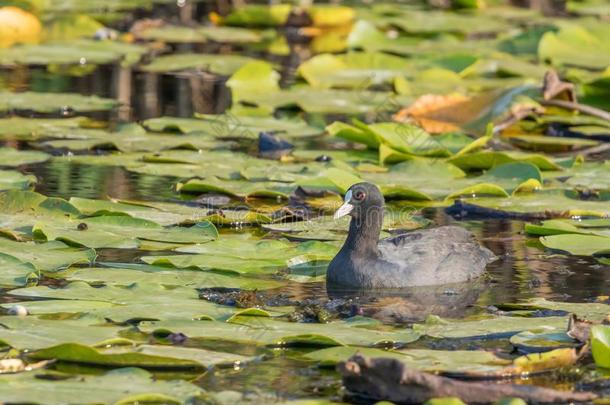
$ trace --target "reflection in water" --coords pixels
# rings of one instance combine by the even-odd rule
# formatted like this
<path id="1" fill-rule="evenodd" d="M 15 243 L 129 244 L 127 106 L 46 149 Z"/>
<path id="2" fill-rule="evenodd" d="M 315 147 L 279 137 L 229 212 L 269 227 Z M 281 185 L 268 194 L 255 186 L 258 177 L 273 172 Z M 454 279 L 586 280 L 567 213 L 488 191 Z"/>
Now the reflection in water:
<path id="1" fill-rule="evenodd" d="M 330 298 L 357 299 L 364 303 L 364 314 L 380 320 L 385 323 L 394 323 L 401 324 L 423 320 L 431 314 L 449 318 L 462 318 L 478 299 L 485 286 L 485 281 L 481 279 L 470 283 L 463 283 L 432 286 L 425 286 L 395 290 L 350 290 L 327 286 L 327 292 Z"/>
<path id="2" fill-rule="evenodd" d="M 38 180 L 35 191 L 48 196 L 54 196 L 67 199 L 71 197 L 94 198 L 104 199 L 110 197 L 120 199 L 153 200 L 160 200 L 176 198 L 177 194 L 173 191 L 176 180 L 168 177 L 144 175 L 130 172 L 120 167 L 114 166 L 72 164 L 66 161 L 52 161 L 41 164 L 31 165 L 24 167 L 24 172 L 35 175 Z"/>

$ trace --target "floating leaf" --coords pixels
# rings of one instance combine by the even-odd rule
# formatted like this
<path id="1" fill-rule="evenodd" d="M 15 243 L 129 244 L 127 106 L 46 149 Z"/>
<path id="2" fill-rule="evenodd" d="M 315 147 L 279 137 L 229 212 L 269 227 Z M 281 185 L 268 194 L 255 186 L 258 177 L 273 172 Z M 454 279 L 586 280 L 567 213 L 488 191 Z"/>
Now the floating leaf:
<path id="1" fill-rule="evenodd" d="M 279 82 L 280 76 L 269 63 L 261 61 L 251 61 L 244 64 L 236 71 L 232 75 L 227 82 L 227 86 L 231 88 L 234 102 L 245 100 L 247 101 L 256 100 L 256 95 L 263 94 L 275 93 L 279 91 Z"/>
<path id="2" fill-rule="evenodd" d="M 30 164 L 43 162 L 49 159 L 51 156 L 43 152 L 35 151 L 23 151 L 11 148 L 0 148 L 0 166 L 7 166 L 14 167 L 26 164 Z"/>
<path id="3" fill-rule="evenodd" d="M 16 171 L 6 170 L 0 170 L 0 190 L 20 189 L 24 190 L 29 188 L 36 183 L 36 178 L 31 175 L 25 175 L 21 173 Z"/>
<path id="4" fill-rule="evenodd" d="M 562 317 L 528 318 L 520 317 L 508 317 L 504 316 L 478 320 L 447 322 L 419 324 L 414 325 L 414 330 L 431 337 L 438 338 L 484 338 L 489 339 L 506 337 L 511 336 L 523 331 L 544 327 L 560 328 L 565 327 L 568 318 Z"/>
<path id="5" fill-rule="evenodd" d="M 29 353 L 29 357 L 36 359 L 55 359 L 65 362 L 78 363 L 111 367 L 133 367 L 165 369 L 182 369 L 203 368 L 202 364 L 191 359 L 176 358 L 147 354 L 140 352 L 108 353 L 101 352 L 93 348 L 79 344 L 71 343 L 66 343 L 59 345 L 46 348 Z"/>
<path id="6" fill-rule="evenodd" d="M 188 382 L 176 380 L 168 381 L 158 380 L 144 370 L 133 368 L 125 368 L 110 371 L 103 375 L 97 376 L 91 376 L 87 375 L 57 380 L 56 374 L 42 374 L 42 378 L 38 378 L 30 373 L 20 374 L 3 378 L 0 384 L 0 395 L 5 401 L 16 403 L 22 402 L 55 405 L 75 402 L 75 398 L 86 398 L 93 397 L 101 403 L 113 404 L 139 402 L 152 402 L 172 404 L 180 404 L 202 395 L 202 389 Z"/>
<path id="7" fill-rule="evenodd" d="M 128 66 L 137 63 L 143 54 L 147 52 L 146 47 L 115 41 L 100 41 L 82 39 L 68 42 L 53 42 L 42 45 L 24 45 L 0 50 L 0 65 L 78 65 L 82 66 L 87 64 L 98 65 L 119 61 Z"/>
<path id="8" fill-rule="evenodd" d="M 538 55 L 541 60 L 549 60 L 558 65 L 564 64 L 591 68 L 602 69 L 610 65 L 610 47 L 605 36 L 601 30 L 597 31 L 573 24 L 564 24 L 558 32 L 546 32 L 541 38 L 538 49 Z"/>
<path id="9" fill-rule="evenodd" d="M 585 235 L 579 234 L 563 234 L 561 235 L 554 235 L 542 237 L 540 238 L 540 242 L 546 247 L 551 249 L 563 251 L 575 255 L 582 255 L 586 256 L 593 255 L 606 255 L 610 254 L 610 236 Z"/>
<path id="10" fill-rule="evenodd" d="M 82 112 L 109 110 L 118 106 L 118 102 L 115 100 L 93 96 L 83 96 L 78 94 L 68 93 L 48 93 L 26 92 L 18 93 L 4 92 L 0 92 L 0 107 L 0 111 L 9 111 L 13 110 L 24 111 L 34 111 L 42 113 L 58 113 L 67 110 Z"/>
<path id="11" fill-rule="evenodd" d="M 189 228 L 183 227 L 164 227 L 152 221 L 124 216 L 109 215 L 69 221 L 40 222 L 34 226 L 32 232 L 36 238 L 44 240 L 59 240 L 73 246 L 80 246 L 96 248 L 106 247 L 119 248 L 135 248 L 141 245 L 137 240 L 141 240 L 179 244 L 200 243 L 205 243 L 218 237 L 218 233 L 214 225 L 206 221 L 197 224 Z"/>
<path id="12" fill-rule="evenodd" d="M 596 325 L 591 328 L 591 349 L 593 357 L 597 366 L 604 368 L 610 369 L 610 327 L 603 325 Z"/>
<path id="13" fill-rule="evenodd" d="M 411 66 L 410 62 L 402 58 L 380 53 L 349 53 L 344 55 L 323 54 L 315 56 L 301 64 L 298 69 L 299 74 L 313 87 L 320 88 L 357 88 L 361 89 L 386 83 L 390 83 L 397 77 L 404 75 L 406 70 Z"/>
<path id="14" fill-rule="evenodd" d="M 579 343 L 567 335 L 565 330 L 557 330 L 549 328 L 540 328 L 521 332 L 515 335 L 511 336 L 510 341 L 516 348 L 522 352 L 530 353 L 531 352 L 543 352 L 553 350 L 559 348 L 568 348 L 577 346 Z"/>
<path id="15" fill-rule="evenodd" d="M 38 269 L 44 271 L 54 271 L 78 263 L 90 263 L 95 257 L 95 252 L 91 249 L 74 249 L 61 242 L 56 241 L 38 244 L 22 242 L 15 242 L 0 237 L 0 253 L 12 256 L 26 263 L 31 263 Z"/>
<path id="16" fill-rule="evenodd" d="M 91 345 L 104 344 L 118 337 L 118 332 L 120 328 L 108 325 L 102 326 L 94 325 L 98 322 L 91 320 L 57 320 L 39 319 L 33 316 L 20 317 L 14 316 L 1 316 L 0 341 L 7 345 L 20 350 L 28 349 L 35 350 L 67 342 Z M 70 333 L 66 333 L 69 329 Z"/>
<path id="17" fill-rule="evenodd" d="M 224 55 L 186 53 L 182 54 L 174 54 L 157 57 L 150 63 L 141 67 L 145 71 L 159 73 L 181 71 L 191 69 L 203 70 L 224 76 L 228 76 L 233 74 L 245 65 L 253 62 L 252 58 L 239 55 Z"/>

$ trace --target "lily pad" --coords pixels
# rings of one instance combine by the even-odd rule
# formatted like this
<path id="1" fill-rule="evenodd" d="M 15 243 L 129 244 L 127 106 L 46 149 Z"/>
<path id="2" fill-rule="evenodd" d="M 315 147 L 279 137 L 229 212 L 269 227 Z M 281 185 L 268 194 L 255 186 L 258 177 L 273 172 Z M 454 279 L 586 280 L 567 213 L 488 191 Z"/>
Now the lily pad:
<path id="1" fill-rule="evenodd" d="M 289 267 L 292 259 L 299 258 L 304 259 L 308 262 L 320 260 L 330 260 L 336 251 L 336 247 L 324 243 L 312 242 L 297 245 L 286 241 L 278 240 L 260 240 L 238 237 L 231 239 L 224 238 L 212 243 L 177 249 L 182 253 L 192 253 L 167 256 L 145 256 L 141 259 L 148 264 L 171 266 L 179 268 L 187 268 L 192 267 L 209 270 L 217 270 L 240 274 L 273 274 Z"/>
<path id="2" fill-rule="evenodd" d="M 82 117 L 68 118 L 40 119 L 15 117 L 5 118 L 0 119 L 0 136 L 4 139 L 11 139 L 30 140 L 37 139 L 41 133 L 48 131 L 64 131 L 79 128 L 81 123 L 83 123 L 86 119 Z"/>
<path id="3" fill-rule="evenodd" d="M 144 121 L 144 125 L 152 131 L 178 131 L 185 134 L 200 132 L 222 139 L 257 139 L 259 133 L 265 131 L 277 132 L 282 137 L 294 138 L 320 135 L 322 131 L 309 125 L 304 121 L 299 119 L 279 119 L 268 117 L 244 116 L 227 113 L 220 115 L 202 115 L 197 118 L 188 118 L 166 117 L 154 118 Z"/>
<path id="4" fill-rule="evenodd" d="M 579 234 L 564 234 L 560 235 L 553 235 L 542 237 L 540 238 L 540 242 L 546 247 L 555 250 L 563 251 L 575 255 L 581 255 L 585 256 L 596 255 L 610 255 L 610 236 L 585 235 Z"/>
<path id="5" fill-rule="evenodd" d="M 465 201 L 485 207 L 497 209 L 508 212 L 525 213 L 535 213 L 548 215 L 563 218 L 586 216 L 601 217 L 607 217 L 610 213 L 610 208 L 607 201 L 585 200 L 578 199 L 566 192 L 557 190 L 544 190 L 531 193 L 514 195 L 508 198 L 482 198 L 467 200 Z"/>
<path id="6" fill-rule="evenodd" d="M 94 260 L 95 256 L 95 252 L 91 249 L 79 249 L 71 248 L 67 245 L 61 242 L 57 241 L 36 244 L 27 242 L 17 242 L 0 238 L 0 253 L 14 257 L 25 263 L 30 263 L 37 269 L 43 271 L 55 271 L 77 263 L 88 263 Z"/>
<path id="7" fill-rule="evenodd" d="M 107 325 L 99 326 L 95 320 L 57 320 L 39 319 L 33 316 L 22 317 L 12 316 L 2 316 L 0 322 L 3 326 L 0 330 L 0 341 L 7 345 L 21 350 L 25 349 L 36 350 L 68 342 L 78 343 L 88 345 L 103 345 L 110 342 L 118 337 L 119 327 Z M 68 335 L 67 330 L 71 331 Z"/>
<path id="8" fill-rule="evenodd" d="M 63 344 L 46 348 L 29 353 L 29 357 L 37 359 L 56 359 L 60 361 L 67 362 L 113 367 L 134 367 L 164 369 L 200 369 L 204 366 L 199 362 L 191 359 L 175 358 L 157 355 L 146 354 L 141 351 L 136 352 L 130 351 L 120 353 L 112 352 L 108 353 L 83 345 L 72 343 Z"/>
<path id="9" fill-rule="evenodd" d="M 480 350 L 458 350 L 452 351 L 417 349 L 386 350 L 365 348 L 343 347 L 331 347 L 308 353 L 305 358 L 319 362 L 325 366 L 334 365 L 358 353 L 368 357 L 391 357 L 405 363 L 413 368 L 430 372 L 457 375 L 463 375 L 493 373 L 513 363 L 509 360 L 501 359 L 492 353 Z"/>
<path id="10" fill-rule="evenodd" d="M 610 46 L 607 41 L 607 37 L 602 30 L 589 29 L 575 24 L 564 24 L 558 32 L 548 32 L 544 34 L 539 43 L 538 52 L 539 58 L 543 60 L 549 60 L 558 65 L 569 65 L 590 68 L 603 69 L 610 65 Z"/>
<path id="11" fill-rule="evenodd" d="M 49 159 L 51 156 L 43 152 L 35 151 L 23 151 L 11 148 L 0 148 L 0 166 L 15 167 L 20 166 L 26 164 L 30 164 L 43 162 Z"/>
<path id="12" fill-rule="evenodd" d="M 4 376 L 0 382 L 0 395 L 8 402 L 18 403 L 23 402 L 40 404 L 57 405 L 80 402 L 74 398 L 82 398 L 82 403 L 87 402 L 89 397 L 95 397 L 98 402 L 112 404 L 116 403 L 143 402 L 161 402 L 171 404 L 181 404 L 204 394 L 200 388 L 188 382 L 177 380 L 165 381 L 154 379 L 152 375 L 143 370 L 134 368 L 124 368 L 110 371 L 100 376 L 81 376 L 57 380 L 53 378 L 56 374 L 45 374 L 42 378 L 38 378 L 30 373 Z"/>
<path id="13" fill-rule="evenodd" d="M 5 92 L 0 92 L 0 111 L 33 111 L 43 113 L 59 113 L 66 110 L 70 111 L 83 112 L 111 110 L 119 105 L 118 101 L 106 98 L 101 98 L 97 96 L 85 96 L 73 93 L 48 93 L 26 92 L 19 93 Z"/>
<path id="14" fill-rule="evenodd" d="M 608 369 L 610 369 L 610 343 L 609 339 L 610 331 L 610 327 L 603 325 L 596 325 L 591 328 L 591 349 L 593 357 L 597 366 Z"/>
<path id="15" fill-rule="evenodd" d="M 393 332 L 380 331 L 353 327 L 347 323 L 339 321 L 325 324 L 298 323 L 281 321 L 259 316 L 238 316 L 231 318 L 230 322 L 204 321 L 143 322 L 140 325 L 140 329 L 148 333 L 165 334 L 169 332 L 178 333 L 183 333 L 191 338 L 209 339 L 214 338 L 229 339 L 233 341 L 267 345 L 307 346 L 312 347 L 339 346 L 346 344 L 360 346 L 370 346 L 376 343 L 385 342 L 400 342 L 407 343 L 418 339 L 418 334 L 408 330 Z"/>
<path id="16" fill-rule="evenodd" d="M 41 45 L 24 45 L 0 50 L 0 65 L 78 65 L 82 66 L 87 64 L 98 65 L 120 61 L 127 66 L 137 63 L 148 50 L 144 47 L 127 43 L 112 41 L 99 41 L 80 39 L 67 42 L 54 42 Z"/>
<path id="17" fill-rule="evenodd" d="M 214 225 L 207 221 L 199 223 L 189 228 L 185 227 L 164 227 L 152 221 L 125 216 L 109 215 L 84 219 L 48 222 L 40 222 L 34 225 L 32 232 L 37 239 L 44 240 L 58 240 L 72 246 L 80 246 L 96 248 L 106 247 L 117 248 L 135 248 L 141 245 L 139 241 L 165 242 L 177 244 L 204 243 L 218 238 L 218 233 Z"/>
<path id="18" fill-rule="evenodd" d="M 229 76 L 236 72 L 243 66 L 253 61 L 255 59 L 239 55 L 223 55 L 186 53 L 184 54 L 174 54 L 157 57 L 151 63 L 142 66 L 142 70 L 149 72 L 160 73 L 181 71 L 191 69 L 204 70 L 213 73 L 225 76 Z"/>
<path id="19" fill-rule="evenodd" d="M 508 337 L 516 334 L 520 332 L 542 327 L 561 328 L 567 324 L 567 317 L 561 317 L 530 318 L 522 317 L 511 317 L 503 316 L 477 320 L 445 322 L 428 322 L 425 324 L 417 324 L 413 326 L 414 330 L 428 336 L 440 339 L 445 338 L 476 338 L 495 339 Z"/>
<path id="20" fill-rule="evenodd" d="M 24 286 L 29 282 L 36 282 L 40 276 L 38 270 L 30 263 L 25 263 L 12 256 L 4 254 L 0 254 L 0 285 L 7 287 L 20 287 Z"/>
<path id="21" fill-rule="evenodd" d="M 127 287 L 135 283 L 154 283 L 167 286 L 191 286 L 197 288 L 237 288 L 247 290 L 262 290 L 281 286 L 281 283 L 273 280 L 261 279 L 249 277 L 242 277 L 236 274 L 208 272 L 192 269 L 158 266 L 154 266 L 138 263 L 101 263 L 108 268 L 83 268 L 70 269 L 59 274 L 58 277 L 64 277 L 70 281 L 83 281 L 93 284 L 106 284 L 121 285 Z"/>
<path id="22" fill-rule="evenodd" d="M 350 53 L 343 55 L 324 54 L 315 56 L 300 65 L 298 69 L 299 74 L 306 79 L 312 87 L 321 88 L 365 88 L 393 82 L 396 77 L 401 77 L 412 64 L 403 58 L 380 53 Z"/>
<path id="23" fill-rule="evenodd" d="M 527 353 L 536 352 L 541 352 L 553 350 L 559 348 L 575 347 L 579 345 L 579 343 L 567 335 L 564 330 L 558 330 L 547 328 L 540 328 L 521 332 L 515 335 L 511 336 L 510 341 L 519 351 Z"/>
<path id="24" fill-rule="evenodd" d="M 0 170 L 0 190 L 4 190 L 17 189 L 24 190 L 28 189 L 36 183 L 36 178 L 31 175 L 25 175 L 19 172 L 10 170 Z"/>

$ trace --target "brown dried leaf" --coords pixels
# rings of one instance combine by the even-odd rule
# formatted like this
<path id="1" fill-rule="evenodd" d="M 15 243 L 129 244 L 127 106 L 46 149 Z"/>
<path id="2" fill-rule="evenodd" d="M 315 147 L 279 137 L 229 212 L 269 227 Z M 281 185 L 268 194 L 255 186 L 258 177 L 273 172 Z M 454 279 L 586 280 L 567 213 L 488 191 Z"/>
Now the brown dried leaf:
<path id="1" fill-rule="evenodd" d="M 590 328 L 596 323 L 585 319 L 578 318 L 575 314 L 571 314 L 569 320 L 567 331 L 567 335 L 572 338 L 582 343 L 586 343 L 589 339 Z"/>
<path id="2" fill-rule="evenodd" d="M 545 75 L 543 81 L 543 99 L 548 101 L 553 99 L 566 100 L 572 102 L 576 102 L 575 87 L 573 83 L 561 81 L 556 71 L 550 69 Z"/>
<path id="3" fill-rule="evenodd" d="M 413 120 L 430 133 L 438 133 L 454 131 L 461 129 L 459 123 L 463 123 L 463 118 L 464 108 L 471 99 L 463 95 L 455 93 L 456 94 L 440 95 L 429 94 L 420 97 L 410 106 L 399 111 L 393 118 L 395 121 L 402 122 Z"/>

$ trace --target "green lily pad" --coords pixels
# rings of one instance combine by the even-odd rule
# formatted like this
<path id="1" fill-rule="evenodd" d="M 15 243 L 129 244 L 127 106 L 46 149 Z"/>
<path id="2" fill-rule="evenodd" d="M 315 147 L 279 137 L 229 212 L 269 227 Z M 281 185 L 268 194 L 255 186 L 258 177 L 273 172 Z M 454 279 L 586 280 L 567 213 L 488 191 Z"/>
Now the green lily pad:
<path id="1" fill-rule="evenodd" d="M 539 154 L 525 154 L 513 152 L 499 152 L 483 151 L 450 158 L 449 162 L 464 170 L 486 170 L 502 164 L 517 162 L 527 162 L 535 165 L 541 170 L 560 170 L 564 169 L 547 156 Z"/>
<path id="2" fill-rule="evenodd" d="M 142 66 L 142 70 L 149 72 L 160 73 L 181 71 L 191 69 L 204 70 L 208 72 L 225 76 L 229 76 L 236 72 L 243 66 L 254 61 L 254 59 L 239 55 L 223 55 L 186 53 L 184 54 L 174 54 L 157 57 L 151 63 Z"/>
<path id="3" fill-rule="evenodd" d="M 182 369 L 203 368 L 202 364 L 191 359 L 177 358 L 147 354 L 133 351 L 116 353 L 114 352 L 106 353 L 84 345 L 72 343 L 66 343 L 55 346 L 46 348 L 32 352 L 27 356 L 37 359 L 56 359 L 60 361 L 93 365 L 97 365 L 111 367 L 130 367 L 174 369 Z"/>
<path id="4" fill-rule="evenodd" d="M 418 349 L 385 350 L 366 348 L 342 347 L 331 347 L 308 353 L 303 357 L 307 359 L 319 362 L 324 366 L 330 366 L 346 360 L 357 353 L 369 357 L 391 357 L 405 363 L 410 367 L 424 371 L 436 373 L 468 375 L 470 373 L 478 373 L 482 374 L 499 370 L 513 363 L 509 360 L 502 359 L 489 352 L 478 350 L 457 350 L 453 351 Z"/>
<path id="5" fill-rule="evenodd" d="M 109 319 L 115 322 L 125 322 L 144 319 L 166 320 L 183 319 L 226 319 L 236 312 L 235 308 L 215 304 L 204 300 L 200 300 L 197 292 L 193 286 L 187 287 L 171 285 L 167 286 L 145 282 L 125 286 L 110 284 L 94 287 L 85 282 L 75 281 L 62 288 L 50 288 L 43 286 L 22 288 L 10 291 L 12 296 L 23 297 L 43 298 L 55 301 L 46 301 L 51 303 L 55 312 L 80 313 L 86 313 L 100 324 Z M 19 303 L 26 308 L 31 308 L 39 313 L 50 313 L 38 304 Z M 83 308 L 74 303 L 65 303 L 69 300 L 83 301 Z M 112 306 L 103 305 L 95 306 L 90 302 L 95 301 L 112 304 Z M 189 284 L 188 273 L 185 277 L 185 284 Z"/>
<path id="6" fill-rule="evenodd" d="M 0 49 L 0 65 L 85 65 L 89 64 L 98 65 L 120 61 L 127 66 L 137 63 L 147 51 L 146 47 L 115 41 L 99 41 L 80 39 L 67 42 L 54 42 L 41 45 L 22 45 L 4 49 Z"/>
<path id="7" fill-rule="evenodd" d="M 239 210 L 228 209 L 216 210 L 204 209 L 194 206 L 173 203 L 115 200 L 98 200 L 73 197 L 69 201 L 84 214 L 91 216 L 110 215 L 126 215 L 155 222 L 163 226 L 186 224 L 194 224 L 207 221 L 217 225 L 246 224 L 272 223 L 272 218 L 264 213 L 245 209 Z"/>
<path id="8" fill-rule="evenodd" d="M 585 163 L 571 168 L 565 175 L 570 177 L 565 182 L 566 185 L 577 188 L 585 188 L 593 190 L 610 190 L 610 163 L 607 161 L 603 163 Z"/>
<path id="9" fill-rule="evenodd" d="M 264 37 L 263 33 L 257 30 L 238 27 L 216 26 L 206 26 L 198 29 L 207 39 L 221 43 L 230 43 L 235 44 L 256 43 L 261 41 Z"/>
<path id="10" fill-rule="evenodd" d="M 508 212 L 525 213 L 545 213 L 549 215 L 562 218 L 569 217 L 579 217 L 583 216 L 606 217 L 610 214 L 610 208 L 607 201 L 583 200 L 574 198 L 564 191 L 554 190 L 543 190 L 530 193 L 514 195 L 507 198 L 479 198 L 466 200 L 467 202 L 479 205 L 484 207 L 497 209 Z"/>
<path id="11" fill-rule="evenodd" d="M 188 382 L 177 380 L 168 381 L 158 380 L 144 370 L 133 368 L 124 368 L 110 371 L 100 376 L 81 376 L 56 380 L 57 374 L 41 374 L 41 379 L 31 373 L 16 374 L 3 377 L 0 383 L 0 394 L 5 401 L 15 403 L 29 403 L 55 405 L 60 405 L 68 403 L 87 403 L 88 399 L 93 397 L 100 403 L 114 404 L 140 402 L 176 404 L 187 402 L 204 394 L 200 388 Z"/>
<path id="12" fill-rule="evenodd" d="M 135 283 L 154 283 L 167 286 L 190 286 L 198 288 L 237 288 L 247 290 L 262 290 L 281 286 L 280 282 L 273 280 L 260 279 L 249 277 L 242 277 L 236 274 L 226 273 L 208 272 L 192 269 L 148 265 L 139 263 L 102 263 L 107 268 L 80 268 L 70 269 L 57 275 L 70 281 L 83 281 L 93 284 L 101 283 L 126 286 L 127 287 Z"/>
<path id="13" fill-rule="evenodd" d="M 610 327 L 603 325 L 596 325 L 591 328 L 591 350 L 596 366 L 603 368 L 610 369 Z"/>
<path id="14" fill-rule="evenodd" d="M 30 263 L 25 263 L 12 256 L 4 254 L 0 254 L 0 285 L 7 287 L 22 287 L 31 282 L 35 282 L 39 277 L 39 271 Z"/>
<path id="15" fill-rule="evenodd" d="M 285 90 L 278 91 L 274 86 L 268 85 L 266 91 L 262 92 L 251 91 L 247 94 L 242 95 L 239 100 L 249 104 L 254 104 L 266 112 L 272 112 L 277 109 L 292 109 L 297 108 L 309 113 L 329 114 L 334 113 L 352 115 L 370 113 L 381 113 L 396 110 L 397 106 L 404 105 L 412 101 L 410 97 L 400 96 L 393 93 L 378 91 L 330 89 L 317 89 L 304 86 L 298 86 Z M 250 87 L 254 88 L 259 79 L 254 78 L 247 81 Z"/>
<path id="16" fill-rule="evenodd" d="M 536 298 L 520 303 L 503 304 L 501 308 L 512 310 L 541 310 L 564 311 L 574 314 L 581 318 L 586 318 L 595 321 L 602 321 L 610 312 L 610 305 L 602 303 L 579 303 L 552 301 L 542 298 Z"/>
<path id="17" fill-rule="evenodd" d="M 166 117 L 154 118 L 144 121 L 144 125 L 152 131 L 178 131 L 185 134 L 200 132 L 219 138 L 240 139 L 257 139 L 260 132 L 267 131 L 277 132 L 282 137 L 303 137 L 320 135 L 322 131 L 314 127 L 309 126 L 305 121 L 298 119 L 278 119 L 270 117 L 244 116 L 228 114 L 218 115 L 202 115 L 197 118 L 188 118 Z"/>
<path id="18" fill-rule="evenodd" d="M 610 63 L 610 46 L 607 41 L 607 31 L 598 30 L 593 27 L 586 27 L 573 24 L 564 24 L 558 32 L 548 32 L 544 34 L 540 41 L 538 49 L 538 55 L 541 60 L 550 60 L 553 64 L 578 66 L 586 68 L 605 69 Z"/>
<path id="19" fill-rule="evenodd" d="M 172 43 L 205 43 L 207 39 L 197 28 L 191 27 L 172 25 L 165 25 L 157 27 L 149 27 L 136 33 L 138 39 L 160 41 Z"/>
<path id="20" fill-rule="evenodd" d="M 541 352 L 553 350 L 559 348 L 575 347 L 579 345 L 579 343 L 567 335 L 565 330 L 557 330 L 549 328 L 540 328 L 521 332 L 515 335 L 511 336 L 510 341 L 518 350 L 528 353 L 535 352 Z"/>
<path id="21" fill-rule="evenodd" d="M 173 266 L 179 268 L 186 268 L 193 267 L 208 270 L 217 270 L 240 274 L 273 274 L 288 267 L 295 258 L 299 258 L 300 264 L 304 259 L 308 262 L 320 260 L 330 260 L 336 251 L 336 247 L 321 242 L 311 242 L 304 244 L 295 244 L 280 240 L 257 240 L 252 238 L 236 237 L 231 239 L 224 238 L 212 243 L 176 249 L 182 253 L 192 253 L 188 254 L 157 256 L 145 256 L 141 259 L 147 263 L 155 265 Z"/>
<path id="22" fill-rule="evenodd" d="M 542 237 L 540 238 L 540 242 L 546 247 L 555 250 L 563 251 L 575 255 L 589 256 L 594 255 L 610 255 L 610 236 L 585 235 L 579 234 L 562 234 L 560 235 L 553 235 Z"/>
<path id="23" fill-rule="evenodd" d="M 17 349 L 24 350 L 24 349 L 35 350 L 41 349 L 59 344 L 70 342 L 88 345 L 103 345 L 117 338 L 120 328 L 108 325 L 101 326 L 94 320 L 57 320 L 39 319 L 33 316 L 22 317 L 14 316 L 1 316 L 0 322 L 3 326 L 0 330 L 0 342 Z M 71 333 L 66 333 L 67 329 Z"/>
<path id="24" fill-rule="evenodd" d="M 25 175 L 19 172 L 10 170 L 0 170 L 0 190 L 5 190 L 16 189 L 25 190 L 33 186 L 36 182 L 36 178 L 31 175 Z"/>
<path id="25" fill-rule="evenodd" d="M 231 318 L 231 322 L 200 321 L 142 322 L 139 328 L 144 332 L 157 334 L 178 333 L 183 333 L 191 338 L 209 339 L 220 338 L 224 340 L 263 345 L 279 345 L 316 347 L 349 345 L 362 346 L 369 346 L 381 342 L 412 342 L 418 338 L 418 334 L 408 330 L 396 331 L 381 331 L 352 327 L 347 323 L 339 321 L 326 324 L 299 323 L 280 321 L 260 316 L 238 316 Z"/>
<path id="26" fill-rule="evenodd" d="M 580 221 L 576 220 L 552 220 L 544 221 L 540 224 L 526 224 L 525 229 L 528 234 L 538 235 L 543 236 L 563 234 L 587 234 L 603 236 L 610 236 L 610 229 L 603 229 L 606 228 L 610 228 L 610 224 L 608 220 L 604 219 L 595 219 L 591 220 Z"/>
<path id="27" fill-rule="evenodd" d="M 564 328 L 567 323 L 567 317 L 555 317 L 535 318 L 499 316 L 491 318 L 476 320 L 453 321 L 451 322 L 446 321 L 421 324 L 416 324 L 413 326 L 414 330 L 428 336 L 440 339 L 445 338 L 485 338 L 487 339 L 502 338 L 514 335 L 520 332 L 543 327 Z"/>
<path id="28" fill-rule="evenodd" d="M 522 136 L 512 136 L 508 138 L 511 143 L 522 149 L 536 151 L 542 151 L 551 153 L 556 152 L 562 152 L 581 149 L 598 145 L 600 143 L 594 140 L 577 138 L 540 136 L 541 135 L 524 135 Z"/>
<path id="29" fill-rule="evenodd" d="M 344 55 L 323 54 L 315 56 L 301 64 L 298 69 L 298 73 L 313 87 L 320 88 L 364 88 L 392 82 L 397 77 L 404 75 L 406 70 L 411 66 L 410 62 L 402 58 L 380 53 L 349 53 Z"/>
<path id="30" fill-rule="evenodd" d="M 253 101 L 256 97 L 262 93 L 275 93 L 279 92 L 279 83 L 280 75 L 274 70 L 272 65 L 263 61 L 249 61 L 234 72 L 227 82 L 227 85 L 232 91 L 233 102 L 242 101 Z"/>
<path id="31" fill-rule="evenodd" d="M 36 119 L 32 118 L 13 117 L 9 118 L 4 118 L 0 119 L 0 136 L 3 139 L 8 139 L 31 140 L 39 138 L 40 134 L 49 131 L 65 131 L 79 128 L 81 123 L 83 123 L 86 119 L 82 117 L 46 119 L 38 118 Z"/>
<path id="32" fill-rule="evenodd" d="M 119 103 L 115 100 L 96 96 L 85 96 L 73 93 L 49 93 L 27 92 L 16 93 L 8 92 L 0 92 L 0 99 L 3 100 L 0 104 L 0 111 L 4 112 L 14 110 L 33 111 L 43 113 L 57 113 L 67 109 L 79 112 L 101 111 L 110 110 L 118 106 Z"/>
<path id="33" fill-rule="evenodd" d="M 393 167 L 386 173 L 363 174 L 364 178 L 378 185 L 386 198 L 430 201 L 441 198 L 453 199 L 462 196 L 494 196 L 507 197 L 512 193 L 522 188 L 525 183 L 534 188 L 541 188 L 541 174 L 537 167 L 529 163 L 508 163 L 497 166 L 480 176 L 466 178 L 464 172 L 452 164 L 440 161 L 430 162 L 422 158 L 401 163 Z"/>
<path id="34" fill-rule="evenodd" d="M 177 185 L 177 190 L 183 193 L 191 193 L 195 194 L 214 193 L 227 195 L 236 198 L 258 198 L 287 199 L 288 193 L 294 189 L 294 187 L 288 186 L 284 183 L 274 182 L 259 182 L 239 181 L 235 180 L 231 181 L 224 181 L 215 177 L 211 177 L 204 180 L 194 179 L 188 181 Z"/>
<path id="35" fill-rule="evenodd" d="M 204 243 L 218 238 L 218 233 L 214 225 L 207 221 L 199 223 L 189 228 L 185 227 L 163 227 L 155 222 L 126 216 L 109 215 L 75 220 L 68 220 L 61 222 L 40 222 L 34 225 L 32 232 L 37 239 L 44 240 L 58 240 L 70 245 L 97 248 L 105 247 L 118 248 L 135 248 L 140 246 L 140 241 L 164 242 L 178 244 Z"/>
<path id="36" fill-rule="evenodd" d="M 419 156 L 445 157 L 450 155 L 450 152 L 441 144 L 419 127 L 413 125 L 397 123 L 379 123 L 368 125 L 357 123 L 357 127 L 342 123 L 334 123 L 326 129 L 333 135 L 364 144 L 371 147 L 377 147 L 382 144 L 389 146 L 392 149 L 403 154 Z M 383 163 L 389 159 L 380 159 Z"/>
<path id="37" fill-rule="evenodd" d="M 94 260 L 95 256 L 95 252 L 91 249 L 79 249 L 71 248 L 67 245 L 58 241 L 37 244 L 25 242 L 17 242 L 0 238 L 0 253 L 14 257 L 25 263 L 30 263 L 37 269 L 43 271 L 55 271 L 77 263 L 88 263 Z"/>
<path id="38" fill-rule="evenodd" d="M 24 151 L 11 148 L 0 148 L 0 161 L 2 166 L 7 166 L 14 167 L 26 164 L 30 164 L 43 162 L 49 159 L 51 156 L 43 152 L 35 151 Z"/>

